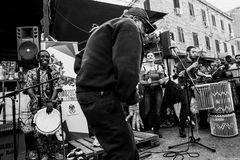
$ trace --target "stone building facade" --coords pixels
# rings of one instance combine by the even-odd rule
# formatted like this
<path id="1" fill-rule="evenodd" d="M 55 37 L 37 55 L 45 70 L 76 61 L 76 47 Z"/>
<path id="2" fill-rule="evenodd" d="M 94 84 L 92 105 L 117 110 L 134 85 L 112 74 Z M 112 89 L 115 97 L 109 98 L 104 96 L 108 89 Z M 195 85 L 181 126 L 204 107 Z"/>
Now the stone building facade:
<path id="1" fill-rule="evenodd" d="M 204 0 L 138 0 L 131 6 L 136 6 L 155 11 L 167 13 L 167 15 L 162 19 L 156 22 L 155 23 L 159 29 L 163 32 L 167 30 L 171 31 L 172 44 L 178 47 L 180 51 L 180 54 L 185 54 L 185 50 L 187 46 L 192 45 L 196 46 L 200 51 L 204 51 L 204 56 L 214 58 L 223 58 L 227 55 L 232 55 L 233 57 L 236 53 L 236 44 L 230 40 L 234 38 L 233 22 L 231 16 L 215 7 Z"/>
<path id="2" fill-rule="evenodd" d="M 238 8 L 235 8 L 232 10 L 228 12 L 232 18 L 233 20 L 233 29 L 235 37 L 233 40 L 233 43 L 235 43 L 236 49 L 236 54 L 240 54 L 240 7 L 236 7 Z"/>

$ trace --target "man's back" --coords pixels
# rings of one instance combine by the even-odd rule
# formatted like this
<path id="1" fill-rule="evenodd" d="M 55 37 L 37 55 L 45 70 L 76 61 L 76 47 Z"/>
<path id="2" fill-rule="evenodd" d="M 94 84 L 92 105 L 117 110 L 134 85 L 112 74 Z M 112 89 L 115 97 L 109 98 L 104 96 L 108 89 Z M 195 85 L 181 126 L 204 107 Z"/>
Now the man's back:
<path id="1" fill-rule="evenodd" d="M 128 18 L 117 18 L 109 21 L 105 23 L 92 33 L 88 41 L 83 55 L 81 67 L 76 79 L 77 91 L 78 92 L 89 90 L 99 91 L 102 90 L 112 90 L 123 96 L 125 95 L 127 96 L 131 95 L 135 91 L 139 76 L 141 54 L 142 52 L 142 40 L 138 29 L 132 20 Z"/>

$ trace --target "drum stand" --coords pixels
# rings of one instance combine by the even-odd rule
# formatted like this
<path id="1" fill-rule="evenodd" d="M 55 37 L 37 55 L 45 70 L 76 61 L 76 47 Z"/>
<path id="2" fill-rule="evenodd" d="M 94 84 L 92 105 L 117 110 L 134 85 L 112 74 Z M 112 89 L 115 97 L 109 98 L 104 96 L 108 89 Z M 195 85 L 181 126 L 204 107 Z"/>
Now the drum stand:
<path id="1" fill-rule="evenodd" d="M 187 98 L 187 101 L 188 113 L 191 114 L 190 105 L 190 101 L 189 88 L 191 84 L 190 84 L 191 82 L 193 86 L 196 90 L 198 94 L 200 94 L 198 90 L 195 85 L 195 84 L 187 71 L 186 67 L 185 66 L 180 58 L 177 54 L 174 48 L 173 51 L 181 64 L 182 65 L 184 69 L 186 74 L 185 79 L 184 89 L 185 89 L 187 96 L 186 94 Z M 190 114 L 189 124 L 191 132 L 191 135 L 187 135 L 189 136 L 188 139 L 190 141 L 182 143 L 170 146 L 168 146 L 168 149 L 172 149 L 172 148 L 187 144 L 197 144 L 210 150 L 213 152 L 216 152 L 216 150 L 200 143 L 197 141 L 200 141 L 200 138 L 196 138 L 194 137 L 192 121 L 192 117 Z M 188 82 L 189 80 L 190 82 L 190 83 Z"/>

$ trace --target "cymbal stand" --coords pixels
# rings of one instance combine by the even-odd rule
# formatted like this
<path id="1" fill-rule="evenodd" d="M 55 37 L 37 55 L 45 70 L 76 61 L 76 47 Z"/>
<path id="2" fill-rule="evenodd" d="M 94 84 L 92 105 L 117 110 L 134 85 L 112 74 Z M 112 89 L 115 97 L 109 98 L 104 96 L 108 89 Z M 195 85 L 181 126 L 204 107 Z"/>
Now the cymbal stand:
<path id="1" fill-rule="evenodd" d="M 188 135 L 189 137 L 187 142 L 182 143 L 170 146 L 168 146 L 168 149 L 171 149 L 175 147 L 187 144 L 197 144 L 210 150 L 213 152 L 216 152 L 216 150 L 200 143 L 197 141 L 200 141 L 200 138 L 195 138 L 194 135 L 193 130 L 193 126 L 191 122 L 192 122 L 192 117 L 190 114 L 189 118 L 190 116 L 189 122 L 190 120 L 189 124 L 191 132 L 191 135 Z M 196 87 L 189 74 L 187 71 L 187 70 L 181 59 L 180 59 L 175 50 L 174 48 L 173 50 L 174 52 L 176 57 L 177 57 L 179 61 L 182 65 L 184 69 L 186 74 L 185 78 L 190 80 L 192 84 L 195 88 L 199 95 L 199 92 Z M 187 101 L 187 105 L 189 114 L 191 113 L 190 106 L 190 98 L 189 91 L 190 83 L 189 85 L 187 81 L 186 81 L 184 85 L 184 89 L 186 90 Z"/>

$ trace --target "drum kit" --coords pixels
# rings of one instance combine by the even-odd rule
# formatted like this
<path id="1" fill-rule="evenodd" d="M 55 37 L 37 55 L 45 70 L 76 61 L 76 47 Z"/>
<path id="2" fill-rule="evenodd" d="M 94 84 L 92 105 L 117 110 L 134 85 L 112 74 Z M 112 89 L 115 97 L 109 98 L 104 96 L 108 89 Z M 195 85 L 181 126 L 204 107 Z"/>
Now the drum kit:
<path id="1" fill-rule="evenodd" d="M 234 112 L 234 108 L 232 95 L 230 83 L 226 81 L 220 81 L 222 82 L 197 85 L 196 84 L 196 88 L 197 88 L 199 92 L 198 94 L 195 89 L 194 94 L 198 104 L 198 110 L 209 110 L 210 114 L 210 123 L 211 133 L 213 136 L 222 137 L 232 137 L 238 135 L 238 132 L 236 120 L 236 116 Z"/>

